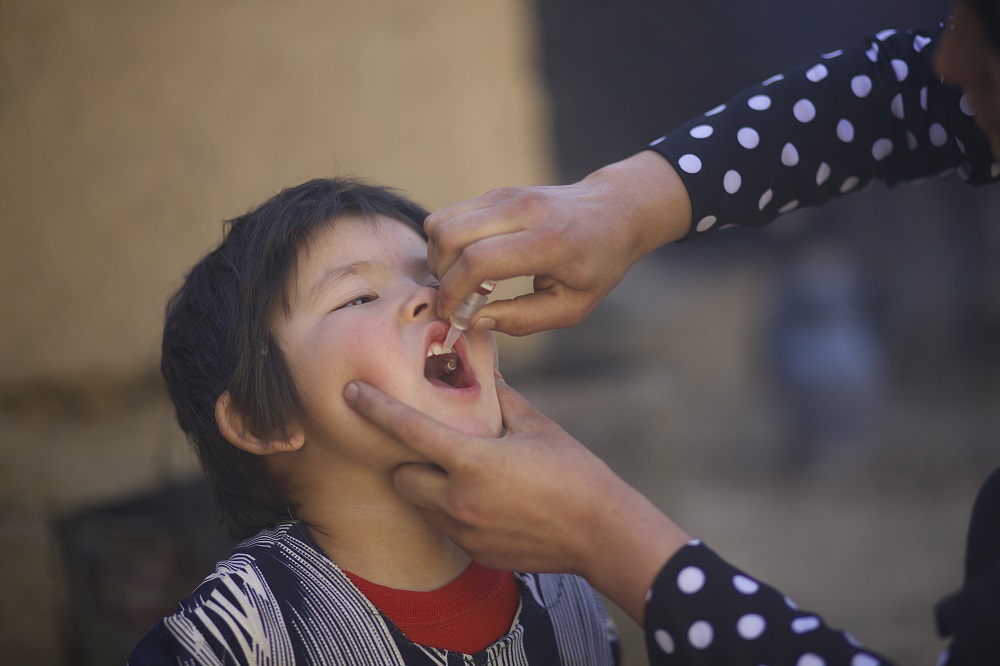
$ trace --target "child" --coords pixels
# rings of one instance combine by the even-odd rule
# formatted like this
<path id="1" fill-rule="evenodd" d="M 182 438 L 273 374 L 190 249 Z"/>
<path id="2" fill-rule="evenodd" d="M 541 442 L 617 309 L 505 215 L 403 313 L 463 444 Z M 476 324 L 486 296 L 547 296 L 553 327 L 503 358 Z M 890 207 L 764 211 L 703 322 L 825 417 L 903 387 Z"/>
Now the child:
<path id="1" fill-rule="evenodd" d="M 498 436 L 503 426 L 493 378 L 497 350 L 490 332 L 466 332 L 450 352 L 442 346 L 449 325 L 435 316 L 436 280 L 428 271 L 422 223 L 427 211 L 390 190 L 350 180 L 314 180 L 281 192 L 256 209 L 230 222 L 223 244 L 195 265 L 167 307 L 161 367 L 181 426 L 197 450 L 227 528 L 240 544 L 172 615 L 159 621 L 133 651 L 130 666 L 150 664 L 611 664 L 617 661 L 616 633 L 598 597 L 581 578 L 569 575 L 518 575 L 481 568 L 393 491 L 391 475 L 399 464 L 420 461 L 348 408 L 341 393 L 350 380 L 361 379 L 450 425 L 478 435 Z"/>

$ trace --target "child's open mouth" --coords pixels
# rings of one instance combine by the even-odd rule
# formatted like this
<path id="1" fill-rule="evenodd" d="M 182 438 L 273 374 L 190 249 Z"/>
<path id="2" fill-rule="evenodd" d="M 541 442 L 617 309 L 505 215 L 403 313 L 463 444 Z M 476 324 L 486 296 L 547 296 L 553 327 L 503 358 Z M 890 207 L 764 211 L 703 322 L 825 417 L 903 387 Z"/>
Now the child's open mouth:
<path id="1" fill-rule="evenodd" d="M 462 389 L 472 386 L 472 378 L 462 362 L 460 357 L 455 351 L 450 351 L 440 343 L 436 342 L 431 344 L 427 352 L 424 374 L 427 379 L 436 384 L 442 384 L 454 388 Z"/>

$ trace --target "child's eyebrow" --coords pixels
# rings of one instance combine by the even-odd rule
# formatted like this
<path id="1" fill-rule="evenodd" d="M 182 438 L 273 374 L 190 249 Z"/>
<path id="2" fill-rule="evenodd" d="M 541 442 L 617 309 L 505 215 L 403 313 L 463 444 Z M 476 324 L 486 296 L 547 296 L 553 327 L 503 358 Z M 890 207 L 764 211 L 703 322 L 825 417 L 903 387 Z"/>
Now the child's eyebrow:
<path id="1" fill-rule="evenodd" d="M 311 287 L 307 298 L 307 302 L 311 302 L 322 292 L 326 291 L 334 286 L 339 282 L 349 277 L 371 273 L 376 270 L 375 262 L 371 260 L 360 260 L 344 265 L 333 266 L 327 269 L 319 279 Z"/>
<path id="2" fill-rule="evenodd" d="M 378 265 L 376 261 L 368 259 L 355 261 L 345 265 L 333 266 L 327 269 L 323 274 L 311 287 L 306 302 L 312 302 L 321 293 L 328 290 L 349 277 L 361 275 L 369 275 L 377 271 Z M 426 257 L 414 257 L 407 260 L 404 269 L 407 273 L 417 276 L 431 275 L 427 265 Z"/>

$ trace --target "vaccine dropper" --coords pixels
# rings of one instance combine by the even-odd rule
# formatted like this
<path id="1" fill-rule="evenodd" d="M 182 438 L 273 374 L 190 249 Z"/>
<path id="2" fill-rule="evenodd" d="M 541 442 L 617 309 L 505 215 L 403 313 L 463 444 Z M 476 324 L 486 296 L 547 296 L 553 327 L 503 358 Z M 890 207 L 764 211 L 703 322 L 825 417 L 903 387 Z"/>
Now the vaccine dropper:
<path id="1" fill-rule="evenodd" d="M 495 281 L 487 279 L 482 282 L 476 290 L 467 297 L 449 318 L 451 325 L 444 343 L 445 348 L 452 349 L 461 333 L 469 328 L 473 315 L 486 303 L 489 296 L 497 285 Z"/>

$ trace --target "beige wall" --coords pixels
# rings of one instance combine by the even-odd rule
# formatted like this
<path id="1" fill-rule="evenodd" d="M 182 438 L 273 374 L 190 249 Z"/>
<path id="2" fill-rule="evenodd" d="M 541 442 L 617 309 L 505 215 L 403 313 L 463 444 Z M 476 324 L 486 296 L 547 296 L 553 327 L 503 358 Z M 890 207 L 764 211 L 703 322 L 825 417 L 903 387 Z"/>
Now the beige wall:
<path id="1" fill-rule="evenodd" d="M 0 386 L 7 392 L 24 383 L 87 383 L 90 378 L 126 378 L 155 365 L 162 304 L 184 269 L 219 238 L 219 220 L 241 212 L 280 187 L 322 174 L 357 174 L 398 186 L 432 207 L 503 184 L 546 181 L 549 176 L 543 102 L 533 69 L 533 36 L 525 3 L 454 0 L 377 2 L 137 2 L 114 0 L 92 3 L 46 0 L 39 2 L 5 2 L 0 17 L 2 96 L 0 103 L 0 219 L 2 223 L 0 302 L 5 304 L 0 339 Z"/>
<path id="2" fill-rule="evenodd" d="M 532 17 L 526 1 L 474 2 L 467 0 L 336 2 L 328 0 L 168 2 L 36 0 L 0 1 L 0 481 L 0 591 L 0 651 L 14 663 L 55 664 L 66 658 L 60 624 L 66 600 L 65 575 L 50 521 L 68 511 L 192 473 L 194 467 L 156 379 L 162 307 L 186 269 L 220 239 L 221 220 L 239 214 L 283 186 L 322 175 L 360 175 L 402 188 L 431 208 L 501 185 L 550 181 L 546 104 L 535 72 Z"/>

